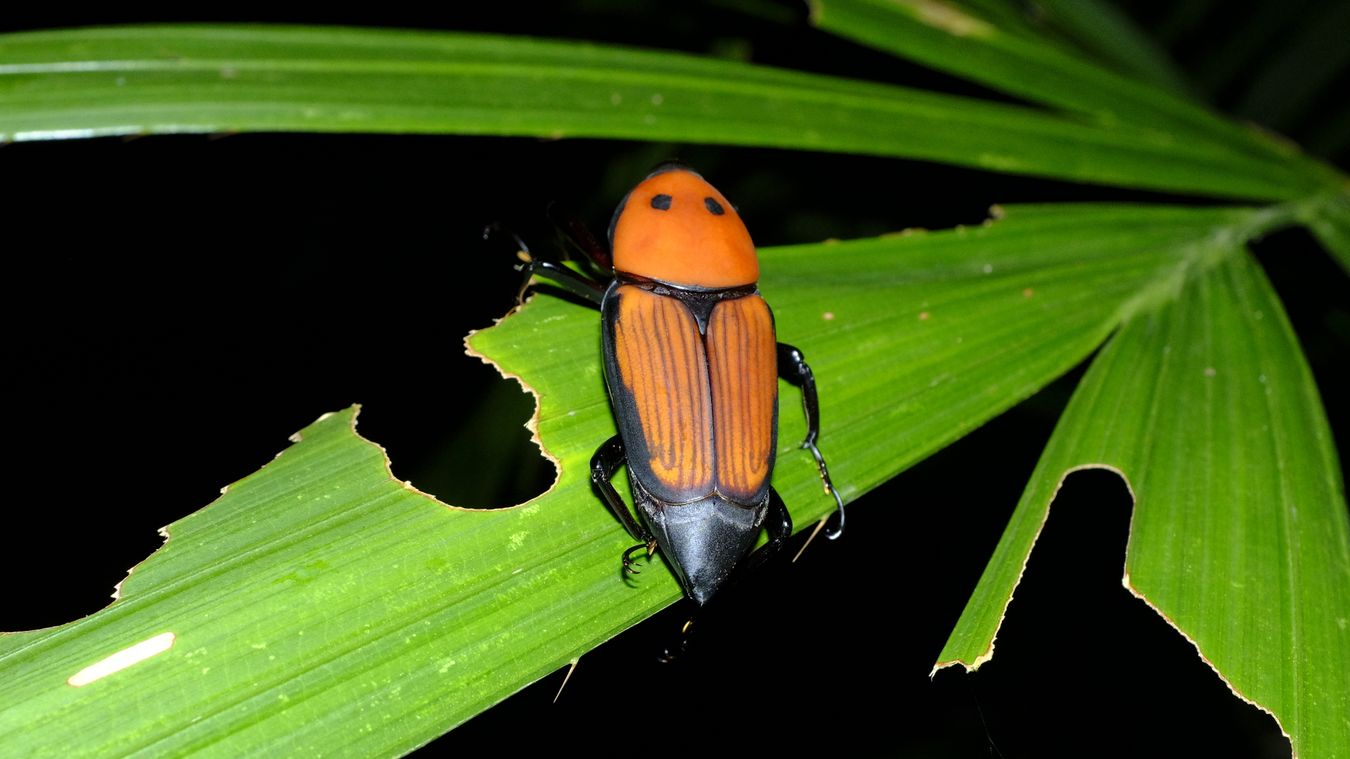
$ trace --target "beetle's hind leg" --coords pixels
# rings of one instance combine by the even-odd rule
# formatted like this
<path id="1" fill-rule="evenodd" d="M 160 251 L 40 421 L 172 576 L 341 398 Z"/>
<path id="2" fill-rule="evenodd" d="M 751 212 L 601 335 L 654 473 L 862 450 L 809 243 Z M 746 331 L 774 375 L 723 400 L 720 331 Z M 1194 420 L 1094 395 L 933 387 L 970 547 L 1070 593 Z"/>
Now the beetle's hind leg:
<path id="1" fill-rule="evenodd" d="M 615 435 L 599 447 L 591 461 L 591 477 L 592 485 L 632 537 L 643 542 L 626 550 L 622 556 L 622 565 L 625 573 L 635 574 L 640 573 L 633 565 L 632 553 L 644 548 L 650 558 L 656 547 L 655 537 L 634 519 L 627 506 L 613 486 L 611 480 L 616 470 L 626 461 L 626 451 L 621 435 Z"/>
<path id="2" fill-rule="evenodd" d="M 770 486 L 768 508 L 764 524 L 769 536 L 768 542 L 752 553 L 745 563 L 745 569 L 751 572 L 780 551 L 792 534 L 793 524 L 791 516 L 777 491 Z"/>
<path id="3" fill-rule="evenodd" d="M 803 408 L 806 420 L 807 434 L 800 447 L 811 452 L 816 462 L 825 491 L 835 499 L 837 506 L 837 522 L 833 529 L 827 532 L 827 537 L 835 539 L 842 535 L 845 523 L 845 513 L 842 498 L 833 484 L 824 458 L 817 445 L 820 430 L 818 397 L 813 373 L 800 350 L 791 345 L 780 342 L 777 344 L 779 373 L 782 377 L 802 390 Z"/>

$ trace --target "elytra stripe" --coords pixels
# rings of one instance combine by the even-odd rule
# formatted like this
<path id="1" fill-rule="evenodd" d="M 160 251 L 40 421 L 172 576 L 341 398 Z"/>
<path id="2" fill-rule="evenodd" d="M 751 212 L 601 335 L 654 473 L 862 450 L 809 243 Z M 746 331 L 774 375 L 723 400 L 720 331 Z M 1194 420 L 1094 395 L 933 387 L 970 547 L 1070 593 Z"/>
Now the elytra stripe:
<path id="1" fill-rule="evenodd" d="M 649 456 L 648 466 L 657 483 L 677 493 L 712 491 L 711 405 L 703 343 L 691 312 L 677 299 L 655 295 L 634 287 L 622 287 L 618 304 L 614 348 L 623 384 L 632 396 Z"/>
<path id="2" fill-rule="evenodd" d="M 713 411 L 718 486 L 721 491 L 733 498 L 751 499 L 770 476 L 775 441 L 774 417 L 777 401 L 776 341 L 771 314 L 767 305 L 758 294 L 720 302 L 712 311 L 707 330 L 707 347 Z"/>

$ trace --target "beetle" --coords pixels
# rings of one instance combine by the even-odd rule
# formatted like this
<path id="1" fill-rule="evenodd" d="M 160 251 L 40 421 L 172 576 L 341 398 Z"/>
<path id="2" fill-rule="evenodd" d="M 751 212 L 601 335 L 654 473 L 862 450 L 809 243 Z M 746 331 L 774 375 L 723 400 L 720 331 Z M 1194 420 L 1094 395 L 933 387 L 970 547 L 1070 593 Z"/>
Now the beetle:
<path id="1" fill-rule="evenodd" d="M 558 262 L 533 257 L 518 240 L 525 290 L 536 274 L 599 306 L 602 322 L 605 379 L 619 433 L 602 444 L 591 461 L 592 486 L 638 544 L 622 553 L 623 572 L 637 574 L 633 554 L 644 549 L 650 557 L 658 548 L 668 560 L 688 596 L 701 606 L 707 602 L 744 560 L 763 527 L 770 540 L 745 563 L 756 566 L 781 549 L 792 532 L 792 517 L 770 482 L 776 456 L 779 375 L 801 388 L 808 433 L 800 446 L 813 454 L 824 489 L 837 503 L 838 522 L 829 537 L 838 537 L 843 527 L 843 503 L 818 447 L 819 409 L 813 373 L 799 349 L 777 341 L 772 311 L 758 291 L 759 265 L 753 242 L 735 207 L 697 172 L 675 161 L 659 165 L 618 204 L 609 228 L 609 257 L 583 229 L 562 229 L 591 259 L 593 267 L 613 274 L 607 285 Z M 611 481 L 625 462 L 638 517 L 634 517 Z"/>

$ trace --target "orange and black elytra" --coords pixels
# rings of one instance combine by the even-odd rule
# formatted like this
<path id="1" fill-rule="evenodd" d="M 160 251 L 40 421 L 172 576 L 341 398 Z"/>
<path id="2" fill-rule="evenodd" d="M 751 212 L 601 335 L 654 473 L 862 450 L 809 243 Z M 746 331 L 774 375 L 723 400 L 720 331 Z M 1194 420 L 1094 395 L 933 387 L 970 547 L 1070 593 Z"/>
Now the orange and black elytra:
<path id="1" fill-rule="evenodd" d="M 591 462 L 592 485 L 635 540 L 641 541 L 622 555 L 623 570 L 634 573 L 632 554 L 662 550 L 689 596 L 702 606 L 744 560 L 762 527 L 770 538 L 746 563 L 754 565 L 781 549 L 793 530 L 791 516 L 770 483 L 776 452 L 779 375 L 801 388 L 808 432 L 801 446 L 812 452 L 825 488 L 838 504 L 838 522 L 830 537 L 843 531 L 843 506 L 817 445 L 819 414 L 814 378 L 799 349 L 777 341 L 772 312 L 758 291 L 759 264 L 752 239 L 734 207 L 700 175 L 679 163 L 661 164 L 621 201 L 609 229 L 610 251 L 606 251 L 578 226 L 560 225 L 565 235 L 591 259 L 582 263 L 598 275 L 593 280 L 557 262 L 533 257 L 519 244 L 527 281 L 537 274 L 598 305 L 602 314 L 605 376 L 619 433 L 601 445 Z M 632 514 L 611 483 L 612 475 L 626 461 L 638 519 Z M 599 280 L 612 267 L 612 280 L 606 285 Z"/>

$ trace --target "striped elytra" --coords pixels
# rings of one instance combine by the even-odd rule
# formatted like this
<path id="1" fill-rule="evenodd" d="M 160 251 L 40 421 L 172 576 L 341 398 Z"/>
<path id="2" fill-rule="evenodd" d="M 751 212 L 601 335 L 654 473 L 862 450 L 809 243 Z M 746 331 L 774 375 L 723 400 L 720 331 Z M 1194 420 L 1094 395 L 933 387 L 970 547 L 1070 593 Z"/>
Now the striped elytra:
<path id="1" fill-rule="evenodd" d="M 614 396 L 631 467 L 651 493 L 666 504 L 678 504 L 717 494 L 748 507 L 759 505 L 766 490 L 774 456 L 777 398 L 777 362 L 772 315 L 766 303 L 755 293 L 719 300 L 711 309 L 703 335 L 689 306 L 679 299 L 658 295 L 632 284 L 618 286 L 611 337 L 613 359 L 622 390 Z"/>
<path id="2" fill-rule="evenodd" d="M 713 309 L 707 329 L 708 365 L 711 382 L 716 477 L 719 491 L 733 500 L 748 503 L 756 500 L 768 481 L 775 453 L 775 418 L 777 406 L 777 363 L 774 325 L 769 307 L 758 294 L 720 301 Z"/>

